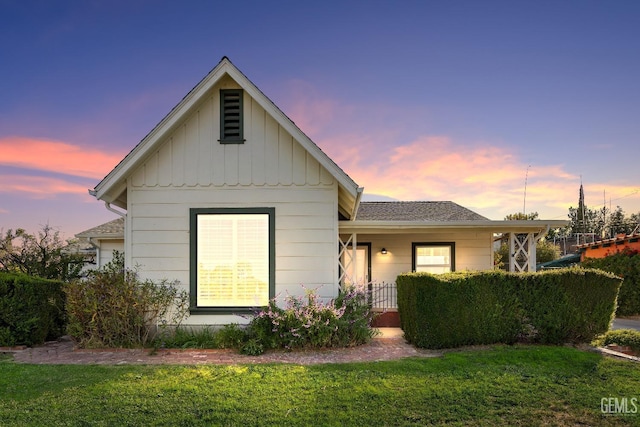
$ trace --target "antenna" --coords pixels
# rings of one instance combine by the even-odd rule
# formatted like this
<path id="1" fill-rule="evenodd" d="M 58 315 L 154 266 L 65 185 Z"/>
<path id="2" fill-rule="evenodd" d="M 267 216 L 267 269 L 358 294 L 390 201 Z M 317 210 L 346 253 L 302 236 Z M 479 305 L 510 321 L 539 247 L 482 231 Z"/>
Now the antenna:
<path id="1" fill-rule="evenodd" d="M 524 193 L 523 210 L 523 214 L 525 217 L 526 219 L 526 195 L 527 187 L 528 173 L 531 166 L 532 165 L 528 165 L 526 171 L 525 178 Z"/>

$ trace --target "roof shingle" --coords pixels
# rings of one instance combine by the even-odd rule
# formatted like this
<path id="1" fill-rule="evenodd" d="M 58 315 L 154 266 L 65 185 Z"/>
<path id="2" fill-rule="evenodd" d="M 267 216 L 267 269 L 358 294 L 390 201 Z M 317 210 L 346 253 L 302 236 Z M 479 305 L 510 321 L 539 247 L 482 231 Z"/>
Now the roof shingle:
<path id="1" fill-rule="evenodd" d="M 451 201 L 394 201 L 392 202 L 361 202 L 357 214 L 356 220 L 363 221 L 438 221 L 444 222 L 457 221 L 485 221 L 489 219 Z"/>
<path id="2" fill-rule="evenodd" d="M 119 218 L 92 228 L 84 231 L 80 233 L 76 234 L 76 237 L 81 238 L 102 237 L 119 238 L 124 238 L 124 218 Z"/>

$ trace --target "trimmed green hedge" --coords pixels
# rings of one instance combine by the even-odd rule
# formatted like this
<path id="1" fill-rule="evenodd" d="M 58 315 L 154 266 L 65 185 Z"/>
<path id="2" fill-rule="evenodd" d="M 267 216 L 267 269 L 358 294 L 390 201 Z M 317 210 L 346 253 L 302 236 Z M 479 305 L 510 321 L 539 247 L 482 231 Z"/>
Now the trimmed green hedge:
<path id="1" fill-rule="evenodd" d="M 589 342 L 597 335 L 606 332 L 615 312 L 616 298 L 621 280 L 610 274 L 596 270 L 574 269 L 565 269 L 538 273 L 518 274 L 499 271 L 454 273 L 442 275 L 431 275 L 423 273 L 407 273 L 397 277 L 398 305 L 402 328 L 408 341 L 419 347 L 432 348 L 449 348 L 467 345 L 502 343 L 512 343 L 522 340 L 544 343 Z"/>
<path id="2" fill-rule="evenodd" d="M 478 274 L 454 273 L 442 275 L 432 275 L 424 273 L 410 273 L 397 276 L 397 294 L 401 325 L 407 340 L 418 347 L 433 348 L 448 348 L 467 345 L 501 342 L 514 343 L 522 329 L 522 309 L 514 293 L 505 291 L 504 274 L 497 272 Z"/>
<path id="3" fill-rule="evenodd" d="M 600 346 L 606 346 L 612 344 L 616 344 L 620 346 L 629 346 L 633 352 L 640 352 L 640 331 L 629 329 L 620 329 L 618 330 L 612 330 L 597 338 L 593 343 Z"/>
<path id="4" fill-rule="evenodd" d="M 63 282 L 39 278 L 26 275 L 0 272 L 0 346 L 27 345 L 35 345 L 40 344 L 47 340 L 56 339 L 63 334 L 66 326 L 65 303 L 65 295 L 62 289 Z"/>
<path id="5" fill-rule="evenodd" d="M 640 252 L 631 250 L 626 250 L 619 253 L 613 254 L 603 258 L 588 258 L 582 263 L 584 267 L 600 269 L 614 274 L 625 279 L 619 291 L 617 316 L 629 316 L 640 315 Z"/>

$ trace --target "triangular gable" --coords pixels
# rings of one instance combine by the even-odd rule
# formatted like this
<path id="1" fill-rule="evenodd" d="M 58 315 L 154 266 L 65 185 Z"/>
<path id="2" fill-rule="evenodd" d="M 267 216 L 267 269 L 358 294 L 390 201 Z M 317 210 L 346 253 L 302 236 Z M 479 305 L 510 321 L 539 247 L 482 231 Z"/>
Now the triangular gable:
<path id="1" fill-rule="evenodd" d="M 341 212 L 349 219 L 356 210 L 362 189 L 331 159 L 309 138 L 227 58 L 223 57 L 216 67 L 188 93 L 132 151 L 95 187 L 95 198 L 123 207 L 122 196 L 126 189 L 126 179 L 157 147 L 172 130 L 200 101 L 202 97 L 227 74 L 269 114 L 323 167 L 335 178 L 339 185 L 339 203 Z"/>

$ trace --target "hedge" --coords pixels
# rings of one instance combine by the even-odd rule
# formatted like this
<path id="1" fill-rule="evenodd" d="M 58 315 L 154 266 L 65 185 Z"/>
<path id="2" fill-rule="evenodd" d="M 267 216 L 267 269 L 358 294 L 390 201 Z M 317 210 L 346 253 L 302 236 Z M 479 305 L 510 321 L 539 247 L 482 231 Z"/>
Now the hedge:
<path id="1" fill-rule="evenodd" d="M 627 249 L 624 251 L 599 259 L 588 258 L 582 263 L 584 267 L 595 268 L 603 270 L 614 274 L 624 279 L 619 293 L 617 315 L 622 316 L 629 316 L 640 315 L 640 252 Z"/>
<path id="2" fill-rule="evenodd" d="M 504 292 L 503 274 L 496 272 L 481 274 L 454 273 L 436 276 L 424 273 L 410 273 L 397 276 L 397 295 L 401 326 L 408 341 L 419 347 L 432 348 L 449 348 L 458 346 L 499 342 L 514 343 L 522 329 L 523 310 L 513 292 Z"/>
<path id="3" fill-rule="evenodd" d="M 23 274 L 0 272 L 0 346 L 29 345 L 41 344 L 46 340 L 58 339 L 64 332 L 66 323 L 65 306 L 65 295 L 62 289 L 63 282 L 34 277 Z"/>
<path id="4" fill-rule="evenodd" d="M 397 277 L 398 306 L 402 328 L 408 341 L 419 347 L 430 348 L 451 348 L 461 346 L 500 343 L 511 343 L 524 340 L 542 343 L 589 342 L 597 335 L 607 331 L 615 311 L 616 299 L 621 280 L 613 275 L 596 270 L 576 269 L 565 269 L 538 273 L 508 273 L 500 271 L 453 273 L 435 276 L 424 273 L 407 273 Z"/>
<path id="5" fill-rule="evenodd" d="M 640 331 L 629 329 L 620 329 L 618 330 L 612 330 L 597 338 L 594 343 L 600 346 L 605 346 L 613 344 L 621 346 L 628 346 L 633 352 L 640 352 Z"/>

